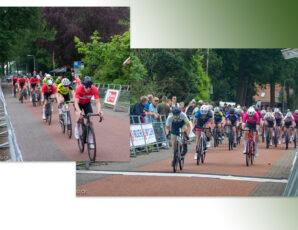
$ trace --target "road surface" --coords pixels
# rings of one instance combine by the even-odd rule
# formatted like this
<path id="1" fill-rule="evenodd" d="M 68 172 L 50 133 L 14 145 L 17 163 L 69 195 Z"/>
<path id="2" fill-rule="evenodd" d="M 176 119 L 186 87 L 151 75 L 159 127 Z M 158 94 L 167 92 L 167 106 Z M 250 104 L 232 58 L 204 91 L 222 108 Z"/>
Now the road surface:
<path id="1" fill-rule="evenodd" d="M 167 150 L 163 150 L 160 152 L 153 152 L 148 155 L 133 157 L 130 163 L 121 163 L 105 165 L 97 165 L 91 166 L 89 170 L 78 167 L 77 174 L 77 195 L 80 196 L 281 196 L 285 188 L 296 150 L 292 147 L 286 151 L 284 144 L 266 149 L 265 144 L 259 144 L 259 156 L 254 160 L 254 165 L 247 167 L 245 163 L 245 155 L 242 154 L 243 148 L 243 140 L 240 146 L 229 152 L 227 142 L 225 142 L 217 148 L 212 147 L 208 150 L 205 163 L 198 166 L 194 159 L 194 143 L 189 146 L 190 151 L 186 156 L 183 170 L 174 174 L 171 167 L 172 155 L 171 151 Z"/>

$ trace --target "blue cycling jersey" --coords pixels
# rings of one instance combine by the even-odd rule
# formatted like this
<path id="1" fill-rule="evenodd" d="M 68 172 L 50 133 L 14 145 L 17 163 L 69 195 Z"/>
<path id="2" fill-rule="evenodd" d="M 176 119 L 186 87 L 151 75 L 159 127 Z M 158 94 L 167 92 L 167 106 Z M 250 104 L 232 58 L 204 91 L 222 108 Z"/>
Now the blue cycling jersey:
<path id="1" fill-rule="evenodd" d="M 236 113 L 232 115 L 231 114 L 227 114 L 225 117 L 226 120 L 231 120 L 229 121 L 234 122 L 238 120 L 239 122 L 239 118 L 237 113 Z"/>

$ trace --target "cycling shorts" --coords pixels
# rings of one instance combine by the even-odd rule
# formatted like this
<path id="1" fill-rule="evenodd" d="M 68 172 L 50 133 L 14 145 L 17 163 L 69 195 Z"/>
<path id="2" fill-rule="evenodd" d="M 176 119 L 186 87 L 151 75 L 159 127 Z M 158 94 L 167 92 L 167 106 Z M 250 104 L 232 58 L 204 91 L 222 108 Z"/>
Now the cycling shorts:
<path id="1" fill-rule="evenodd" d="M 64 102 L 70 101 L 70 97 L 69 93 L 65 95 L 58 92 L 59 94 L 59 95 L 63 96 L 64 100 Z"/>
<path id="2" fill-rule="evenodd" d="M 276 124 L 277 126 L 281 126 L 281 117 L 280 119 L 276 119 Z"/>
<path id="3" fill-rule="evenodd" d="M 83 110 L 85 115 L 90 114 L 88 113 L 93 113 L 93 108 L 92 110 L 91 102 L 90 102 L 86 104 L 79 104 L 81 103 L 78 104 L 80 109 Z"/>
<path id="4" fill-rule="evenodd" d="M 246 128 L 253 129 L 251 130 L 256 131 L 256 125 L 258 125 L 254 123 L 250 123 L 246 122 L 245 127 Z"/>
<path id="5" fill-rule="evenodd" d="M 20 88 L 23 88 L 25 84 L 24 83 L 20 83 Z"/>
<path id="6" fill-rule="evenodd" d="M 43 93 L 44 96 L 44 100 L 49 100 L 51 96 L 53 93 L 53 92 L 49 93 Z"/>
<path id="7" fill-rule="evenodd" d="M 292 125 L 292 121 L 288 122 L 285 122 L 284 124 L 286 128 L 288 128 Z"/>
<path id="8" fill-rule="evenodd" d="M 37 84 L 31 84 L 31 88 L 33 88 L 33 90 L 34 90 Z"/>
<path id="9" fill-rule="evenodd" d="M 268 125 L 268 128 L 273 128 L 274 124 L 274 121 L 267 121 Z"/>

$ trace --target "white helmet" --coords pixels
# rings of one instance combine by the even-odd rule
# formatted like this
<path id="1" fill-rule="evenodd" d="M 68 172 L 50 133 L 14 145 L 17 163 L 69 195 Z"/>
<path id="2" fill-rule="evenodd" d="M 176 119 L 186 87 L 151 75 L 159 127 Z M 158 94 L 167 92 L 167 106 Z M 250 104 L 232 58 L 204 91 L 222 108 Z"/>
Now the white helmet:
<path id="1" fill-rule="evenodd" d="M 255 109 L 253 107 L 249 107 L 248 111 L 247 112 L 249 117 L 253 117 L 255 113 Z"/>
<path id="2" fill-rule="evenodd" d="M 64 78 L 61 83 L 62 83 L 63 86 L 69 86 L 70 84 L 70 82 L 68 78 Z"/>
<path id="3" fill-rule="evenodd" d="M 291 117 L 292 116 L 291 112 L 287 112 L 286 117 Z"/>
<path id="4" fill-rule="evenodd" d="M 52 86 L 53 84 L 54 83 L 50 80 L 48 80 L 47 83 L 48 86 Z"/>
<path id="5" fill-rule="evenodd" d="M 239 109 L 238 106 L 235 110 L 236 113 L 241 114 L 242 111 L 240 107 Z"/>
<path id="6" fill-rule="evenodd" d="M 241 109 L 241 106 L 239 105 L 238 104 L 237 109 Z"/>
<path id="7" fill-rule="evenodd" d="M 50 74 L 46 74 L 45 77 L 49 79 L 50 77 L 51 79 L 51 75 Z"/>
<path id="8" fill-rule="evenodd" d="M 279 113 L 280 112 L 279 108 L 275 108 L 274 111 L 274 113 Z"/>
<path id="9" fill-rule="evenodd" d="M 261 111 L 262 115 L 265 115 L 267 113 L 265 112 L 267 111 L 263 110 Z"/>
<path id="10" fill-rule="evenodd" d="M 215 107 L 214 110 L 215 113 L 219 113 L 220 111 L 219 107 Z"/>
<path id="11" fill-rule="evenodd" d="M 203 115 L 207 115 L 208 111 L 209 111 L 209 107 L 206 105 L 202 105 L 202 107 L 200 109 L 201 114 Z"/>
<path id="12" fill-rule="evenodd" d="M 295 111 L 295 115 L 296 113 L 298 116 L 298 109 L 296 109 Z"/>

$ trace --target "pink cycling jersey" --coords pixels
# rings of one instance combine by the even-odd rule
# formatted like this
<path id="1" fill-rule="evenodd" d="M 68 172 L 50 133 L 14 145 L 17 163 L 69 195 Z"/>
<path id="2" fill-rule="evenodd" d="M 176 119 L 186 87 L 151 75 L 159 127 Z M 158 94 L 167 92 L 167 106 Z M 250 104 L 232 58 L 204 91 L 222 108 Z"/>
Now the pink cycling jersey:
<path id="1" fill-rule="evenodd" d="M 261 111 L 260 110 L 258 111 L 257 112 L 259 116 L 259 118 L 263 118 Z"/>
<path id="2" fill-rule="evenodd" d="M 245 122 L 252 124 L 259 124 L 260 121 L 258 113 L 255 113 L 253 117 L 251 118 L 249 117 L 247 113 L 246 112 L 243 116 L 243 123 L 247 123 Z"/>
<path id="3" fill-rule="evenodd" d="M 294 118 L 295 122 L 298 122 L 298 114 L 297 116 L 294 112 L 292 115 Z"/>

